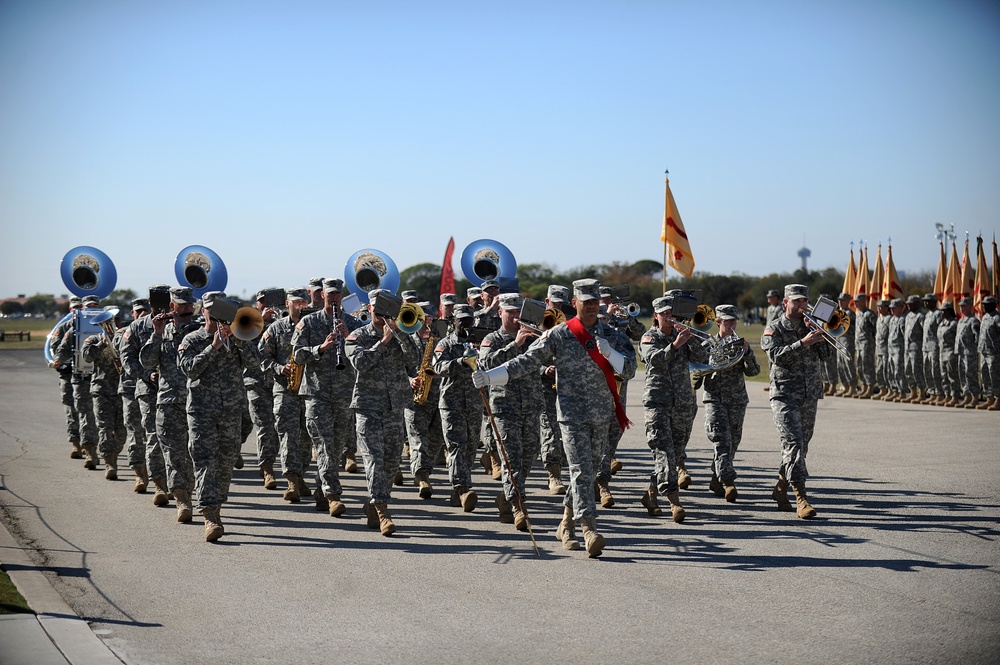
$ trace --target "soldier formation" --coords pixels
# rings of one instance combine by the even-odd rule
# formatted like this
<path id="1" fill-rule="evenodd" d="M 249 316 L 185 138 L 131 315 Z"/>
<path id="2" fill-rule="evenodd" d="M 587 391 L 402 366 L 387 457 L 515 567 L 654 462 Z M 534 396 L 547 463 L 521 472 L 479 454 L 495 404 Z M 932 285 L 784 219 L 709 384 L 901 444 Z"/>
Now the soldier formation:
<path id="1" fill-rule="evenodd" d="M 524 297 L 503 292 L 495 279 L 469 290 L 464 304 L 453 294 L 443 294 L 436 305 L 404 291 L 402 300 L 417 303 L 425 319 L 415 333 L 370 306 L 352 313 L 343 312 L 344 281 L 314 278 L 307 287 L 286 289 L 283 312 L 261 290 L 253 302 L 263 323 L 255 339 L 238 339 L 225 319 L 213 316 L 228 301 L 222 291 L 203 293 L 200 314 L 191 288 L 153 285 L 149 297 L 132 301 L 133 322 L 111 333 L 87 337 L 82 350 L 93 371 L 78 367 L 73 319 L 64 320 L 51 334 L 73 458 L 85 458 L 84 468 L 95 469 L 103 460 L 106 479 L 116 480 L 122 450 L 135 474 L 134 492 L 145 494 L 152 483 L 154 506 L 175 504 L 179 523 L 203 515 L 207 542 L 225 535 L 222 514 L 234 468 L 242 467 L 241 446 L 256 427 L 258 471 L 265 489 L 279 491 L 276 464 L 286 482 L 281 498 L 293 505 L 312 498 L 317 509 L 337 518 L 348 512 L 339 473 L 357 473 L 359 453 L 368 488 L 362 510 L 369 526 L 387 536 L 397 530 L 390 511 L 393 487 L 403 484 L 402 460 L 406 457 L 419 498 L 433 498 L 432 473 L 445 468 L 451 506 L 470 513 L 480 504 L 473 477 L 477 456 L 488 476 L 502 484 L 494 500 L 500 522 L 531 530 L 525 481 L 539 458 L 544 466 L 550 494 L 563 496 L 564 512 L 555 535 L 567 550 L 582 549 L 575 530 L 580 526 L 587 556 L 598 557 L 607 544 L 597 525 L 597 505 L 613 507 L 612 478 L 622 467 L 615 450 L 629 421 L 625 412 L 626 390 L 640 359 L 646 364 L 643 409 L 646 437 L 652 456 L 650 480 L 639 501 L 653 517 L 661 515 L 660 497 L 666 497 L 674 523 L 685 521 L 679 493 L 691 484 L 686 455 L 702 386 L 706 434 L 713 447 L 710 488 L 721 500 L 736 503 L 737 455 L 748 401 L 745 380 L 761 371 L 748 342 L 737 335 L 737 307 L 721 304 L 713 311 L 719 334 L 711 335 L 675 317 L 685 292 L 670 291 L 653 301 L 653 324 L 647 331 L 610 288 L 591 278 L 549 287 L 545 306 L 564 319 L 543 329 L 520 321 Z M 772 498 L 780 509 L 808 519 L 816 514 L 806 495 L 808 445 L 813 435 L 818 403 L 839 382 L 843 396 L 997 409 L 999 321 L 995 298 L 986 298 L 981 322 L 963 299 L 961 319 L 946 305 L 923 314 L 919 298 L 881 303 L 877 316 L 857 294 L 848 357 L 835 353 L 825 333 L 808 316 L 808 287 L 793 284 L 769 293 L 767 324 L 761 342 L 770 364 L 770 402 L 782 451 Z M 71 309 L 99 307 L 97 298 L 71 299 Z M 787 488 L 795 490 L 796 506 L 789 502 Z M 367 293 L 374 304 L 380 289 Z M 307 479 L 314 459 L 315 480 Z"/>

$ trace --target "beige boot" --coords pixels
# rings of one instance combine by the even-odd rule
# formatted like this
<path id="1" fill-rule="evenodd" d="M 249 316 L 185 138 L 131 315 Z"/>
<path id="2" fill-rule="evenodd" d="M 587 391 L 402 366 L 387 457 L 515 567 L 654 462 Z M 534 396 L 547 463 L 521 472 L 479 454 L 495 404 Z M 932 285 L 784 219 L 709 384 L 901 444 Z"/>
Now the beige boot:
<path id="1" fill-rule="evenodd" d="M 80 444 L 80 442 L 77 438 L 76 440 L 70 440 L 71 449 L 70 456 L 71 459 L 82 459 L 83 455 L 83 449 Z"/>
<path id="2" fill-rule="evenodd" d="M 787 495 L 787 491 L 789 483 L 785 477 L 779 475 L 779 478 L 772 492 L 771 499 L 777 502 L 779 511 L 786 512 L 791 512 L 794 510 L 789 501 Z"/>
<path id="3" fill-rule="evenodd" d="M 1000 399 L 999 399 L 995 397 L 993 402 L 986 410 L 992 411 L 996 411 L 1000 410 Z"/>
<path id="4" fill-rule="evenodd" d="M 607 481 L 597 480 L 597 487 L 602 507 L 607 508 L 612 508 L 615 504 L 615 500 L 609 488 Z"/>
<path id="5" fill-rule="evenodd" d="M 805 519 L 815 517 L 816 513 L 815 509 L 809 504 L 806 493 L 806 488 L 804 483 L 800 483 L 792 486 L 796 497 L 796 512 L 799 517 Z"/>
<path id="6" fill-rule="evenodd" d="M 300 475 L 293 473 L 285 474 L 288 486 L 283 495 L 283 500 L 287 501 L 291 503 L 296 503 L 300 502 L 301 496 L 298 490 L 298 484 L 301 480 Z"/>
<path id="7" fill-rule="evenodd" d="M 359 469 L 356 458 L 356 454 L 348 454 L 345 459 L 345 463 L 344 468 L 347 473 L 357 473 Z"/>
<path id="8" fill-rule="evenodd" d="M 606 544 L 605 538 L 596 530 L 596 517 L 585 517 L 580 520 L 583 530 L 586 551 L 591 559 L 600 556 Z"/>
<path id="9" fill-rule="evenodd" d="M 106 466 L 105 478 L 108 480 L 117 480 L 117 459 L 113 456 L 105 456 L 103 459 Z"/>
<path id="10" fill-rule="evenodd" d="M 313 493 L 313 496 L 315 500 L 315 509 L 319 512 L 325 512 L 329 510 L 329 502 L 325 495 L 322 491 L 321 486 L 317 486 Z"/>
<path id="11" fill-rule="evenodd" d="M 980 410 L 987 410 L 991 408 L 996 402 L 996 398 L 991 396 L 987 398 L 987 400 L 981 404 L 979 404 L 976 408 Z"/>
<path id="12" fill-rule="evenodd" d="M 477 504 L 478 498 L 476 492 L 466 487 L 457 487 L 456 491 L 459 497 L 460 504 L 464 512 L 473 512 Z"/>
<path id="13" fill-rule="evenodd" d="M 502 467 L 499 455 L 496 451 L 491 451 L 490 455 L 492 467 L 492 479 L 499 481 L 502 477 Z"/>
<path id="14" fill-rule="evenodd" d="M 735 503 L 738 497 L 738 493 L 733 480 L 724 483 L 724 497 L 727 502 L 731 503 Z"/>
<path id="15" fill-rule="evenodd" d="M 192 520 L 192 509 L 190 493 L 187 489 L 179 488 L 175 488 L 172 492 L 174 496 L 177 508 L 177 521 L 180 523 L 190 523 Z"/>
<path id="16" fill-rule="evenodd" d="M 870 384 L 864 384 L 864 389 L 856 396 L 860 399 L 867 399 L 872 398 L 873 394 L 873 386 Z"/>
<path id="17" fill-rule="evenodd" d="M 97 448 L 96 444 L 85 444 L 83 447 L 86 458 L 83 465 L 85 469 L 92 470 L 96 469 L 99 459 L 97 453 Z"/>
<path id="18" fill-rule="evenodd" d="M 273 462 L 263 462 L 259 468 L 260 474 L 263 480 L 263 485 L 266 490 L 273 490 L 277 489 L 278 485 L 277 481 L 274 475 Z"/>
<path id="19" fill-rule="evenodd" d="M 666 497 L 670 504 L 673 522 L 680 524 L 684 521 L 686 514 L 684 509 L 681 505 L 679 499 L 679 493 L 675 491 L 667 494 Z"/>
<path id="20" fill-rule="evenodd" d="M 617 458 L 613 458 L 610 463 L 610 474 L 615 475 L 623 469 L 623 465 Z"/>
<path id="21" fill-rule="evenodd" d="M 718 497 L 721 498 L 725 496 L 725 490 L 723 485 L 716 474 L 713 472 L 709 485 L 709 489 Z"/>
<path id="22" fill-rule="evenodd" d="M 312 492 L 305 480 L 300 476 L 296 476 L 295 481 L 295 485 L 298 492 L 300 498 L 304 498 L 312 496 Z"/>
<path id="23" fill-rule="evenodd" d="M 658 503 L 658 500 L 656 488 L 652 485 L 650 485 L 642 496 L 640 502 L 647 509 L 649 516 L 662 516 L 662 511 Z"/>
<path id="24" fill-rule="evenodd" d="M 422 499 L 426 500 L 432 498 L 433 494 L 433 488 L 429 482 L 429 478 L 430 472 L 426 470 L 419 470 L 415 475 L 415 481 L 418 486 L 418 496 Z"/>
<path id="25" fill-rule="evenodd" d="M 967 409 L 976 409 L 978 402 L 978 397 L 973 395 L 969 395 L 963 405 Z"/>
<path id="26" fill-rule="evenodd" d="M 393 534 L 397 529 L 391 519 L 386 502 L 375 502 L 373 506 L 378 518 L 381 535 L 386 536 Z"/>
<path id="27" fill-rule="evenodd" d="M 546 465 L 546 469 L 548 476 L 548 483 L 549 493 L 553 495 L 565 495 L 566 491 L 566 487 L 561 480 L 560 476 L 561 472 L 560 464 L 556 463 Z"/>
<path id="28" fill-rule="evenodd" d="M 500 522 L 506 524 L 513 524 L 515 521 L 511 504 L 502 492 L 496 496 L 495 502 L 498 510 Z"/>
<path id="29" fill-rule="evenodd" d="M 338 517 L 344 514 L 346 510 L 345 504 L 340 501 L 340 494 L 332 494 L 326 495 L 328 506 L 328 510 L 331 517 Z"/>
<path id="30" fill-rule="evenodd" d="M 153 499 L 153 505 L 158 506 L 164 506 L 169 502 L 167 489 L 166 486 L 166 481 L 164 477 L 160 477 L 156 478 L 153 478 L 152 481 L 155 487 L 155 491 Z"/>
<path id="31" fill-rule="evenodd" d="M 568 507 L 564 507 L 564 513 L 563 518 L 557 527 L 556 536 L 562 543 L 565 550 L 580 550 L 580 544 L 575 537 L 575 526 L 573 516 L 572 508 Z"/>
<path id="32" fill-rule="evenodd" d="M 512 504 L 513 522 L 517 530 L 524 532 L 528 531 L 528 525 L 529 523 L 526 511 L 515 497 L 515 500 Z"/>
<path id="33" fill-rule="evenodd" d="M 208 542 L 216 542 L 224 533 L 224 528 L 221 522 L 220 512 L 218 508 L 203 509 L 205 524 L 205 540 Z"/>
<path id="34" fill-rule="evenodd" d="M 486 450 L 480 455 L 479 461 L 484 470 L 486 474 L 492 475 L 493 469 L 492 461 L 490 455 Z"/>
<path id="35" fill-rule="evenodd" d="M 369 500 L 367 500 L 363 506 L 363 512 L 367 519 L 367 527 L 371 529 L 376 529 L 380 528 L 380 518 L 374 504 Z"/>
<path id="36" fill-rule="evenodd" d="M 691 478 L 686 469 L 683 462 L 677 466 L 678 476 L 678 488 L 684 490 L 688 489 L 691 483 Z"/>
<path id="37" fill-rule="evenodd" d="M 133 489 L 134 493 L 146 493 L 149 480 L 145 465 L 134 468 L 135 476 L 135 483 Z"/>

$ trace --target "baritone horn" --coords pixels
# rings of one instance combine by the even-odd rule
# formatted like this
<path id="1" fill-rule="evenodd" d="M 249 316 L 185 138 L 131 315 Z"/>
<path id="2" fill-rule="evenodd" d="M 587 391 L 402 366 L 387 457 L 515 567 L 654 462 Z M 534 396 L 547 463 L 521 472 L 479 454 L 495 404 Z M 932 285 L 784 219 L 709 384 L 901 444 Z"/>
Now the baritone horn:
<path id="1" fill-rule="evenodd" d="M 201 298 L 204 293 L 212 291 L 224 291 L 228 281 L 228 274 L 224 263 L 217 253 L 207 247 L 196 245 L 191 245 L 181 250 L 175 260 L 175 276 L 179 284 L 189 286 L 195 298 Z"/>
<path id="2" fill-rule="evenodd" d="M 261 333 L 264 327 L 264 323 L 262 315 L 256 308 L 248 306 L 243 306 L 238 309 L 232 322 L 230 327 L 233 335 L 238 339 L 245 341 L 250 341 L 256 339 Z"/>
<path id="3" fill-rule="evenodd" d="M 351 255 L 345 264 L 344 282 L 353 294 L 364 304 L 369 304 L 368 292 L 377 289 L 386 289 L 394 294 L 398 290 L 400 282 L 400 275 L 395 263 L 387 254 L 378 250 L 365 248 L 358 251 Z"/>

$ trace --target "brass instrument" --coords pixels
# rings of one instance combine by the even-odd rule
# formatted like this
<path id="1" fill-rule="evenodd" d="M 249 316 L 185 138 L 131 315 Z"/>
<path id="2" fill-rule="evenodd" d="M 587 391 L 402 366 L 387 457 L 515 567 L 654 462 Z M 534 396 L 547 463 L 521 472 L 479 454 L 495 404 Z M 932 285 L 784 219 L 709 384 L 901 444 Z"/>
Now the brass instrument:
<path id="1" fill-rule="evenodd" d="M 117 328 L 114 321 L 114 317 L 118 314 L 118 309 L 108 310 L 92 318 L 91 321 L 100 325 L 104 332 L 110 350 L 111 358 L 119 375 L 123 373 L 123 368 L 118 350 L 114 344 L 114 338 Z"/>
<path id="2" fill-rule="evenodd" d="M 423 309 L 417 305 L 412 303 L 403 303 L 396 318 L 396 324 L 398 329 L 403 333 L 410 334 L 417 332 L 423 325 L 425 317 Z"/>
<path id="3" fill-rule="evenodd" d="M 238 339 L 245 341 L 249 341 L 253 340 L 259 336 L 263 330 L 264 326 L 263 317 L 255 307 L 245 306 L 238 309 L 230 327 L 233 335 Z"/>
<path id="4" fill-rule="evenodd" d="M 829 333 L 831 337 L 838 338 L 844 336 L 850 329 L 851 324 L 849 314 L 843 309 L 838 307 L 827 321 L 823 323 L 823 328 Z"/>
<path id="5" fill-rule="evenodd" d="M 813 315 L 814 306 L 809 306 L 803 314 L 804 319 L 814 327 L 822 332 L 824 340 L 828 342 L 832 347 L 846 359 L 852 360 L 852 355 L 845 345 L 837 338 L 844 335 L 850 326 L 849 316 L 841 308 L 836 308 L 825 322 L 817 319 Z"/>
<path id="6" fill-rule="evenodd" d="M 710 334 L 694 326 L 688 325 L 673 317 L 669 317 L 675 328 L 686 329 L 690 331 L 693 336 L 700 339 L 705 342 L 711 342 L 713 338 Z"/>
<path id="7" fill-rule="evenodd" d="M 696 363 L 689 363 L 689 369 L 693 379 L 699 379 L 734 366 L 742 360 L 746 352 L 744 344 L 744 339 L 735 335 L 713 340 L 709 350 L 708 364 Z"/>
<path id="8" fill-rule="evenodd" d="M 705 332 L 709 331 L 715 320 L 715 313 L 713 308 L 706 304 L 698 304 L 697 311 L 692 319 L 692 327 L 700 331 Z"/>
<path id="9" fill-rule="evenodd" d="M 215 291 L 224 291 L 228 281 L 228 273 L 225 265 L 219 255 L 209 248 L 198 245 L 191 245 L 181 250 L 176 257 L 174 266 L 176 279 L 180 285 L 191 287 L 194 297 L 199 298 L 206 292 Z"/>
<path id="10" fill-rule="evenodd" d="M 437 343 L 437 338 L 430 334 L 427 340 L 417 374 L 417 385 L 413 391 L 415 404 L 423 404 L 427 401 L 432 385 L 433 379 L 436 375 L 431 366 L 431 361 L 434 349 Z"/>
<path id="11" fill-rule="evenodd" d="M 301 384 L 304 372 L 304 365 L 296 362 L 292 356 L 290 356 L 288 364 L 290 368 L 290 374 L 286 383 L 286 391 L 293 393 L 297 393 Z"/>

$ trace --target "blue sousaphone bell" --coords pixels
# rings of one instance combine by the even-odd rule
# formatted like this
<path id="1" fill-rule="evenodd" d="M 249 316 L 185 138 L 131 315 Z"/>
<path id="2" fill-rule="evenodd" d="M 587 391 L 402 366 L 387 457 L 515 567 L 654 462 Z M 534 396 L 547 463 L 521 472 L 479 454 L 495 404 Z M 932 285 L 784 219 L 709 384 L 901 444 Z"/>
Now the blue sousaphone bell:
<path id="1" fill-rule="evenodd" d="M 344 282 L 351 292 L 356 295 L 362 303 L 369 304 L 368 292 L 377 289 L 386 289 L 392 293 L 396 293 L 400 284 L 400 275 L 395 263 L 387 254 L 375 249 L 366 248 L 358 251 L 351 255 L 345 264 Z"/>
<path id="2" fill-rule="evenodd" d="M 480 239 L 469 244 L 462 253 L 461 262 L 463 273 L 472 285 L 479 287 L 485 280 L 512 280 L 516 278 L 517 264 L 512 252 L 500 242 L 489 239 Z"/>
<path id="3" fill-rule="evenodd" d="M 115 287 L 117 279 L 117 271 L 111 259 L 102 251 L 90 246 L 79 246 L 68 251 L 62 259 L 60 271 L 63 282 L 69 291 L 75 295 L 82 297 L 93 295 L 99 298 L 104 298 L 111 294 Z"/>
<path id="4" fill-rule="evenodd" d="M 204 293 L 214 291 L 224 291 L 228 281 L 228 275 L 225 265 L 220 257 L 212 250 L 204 246 L 192 245 L 181 250 L 175 259 L 175 275 L 179 285 L 191 287 L 194 298 L 201 298 Z"/>

